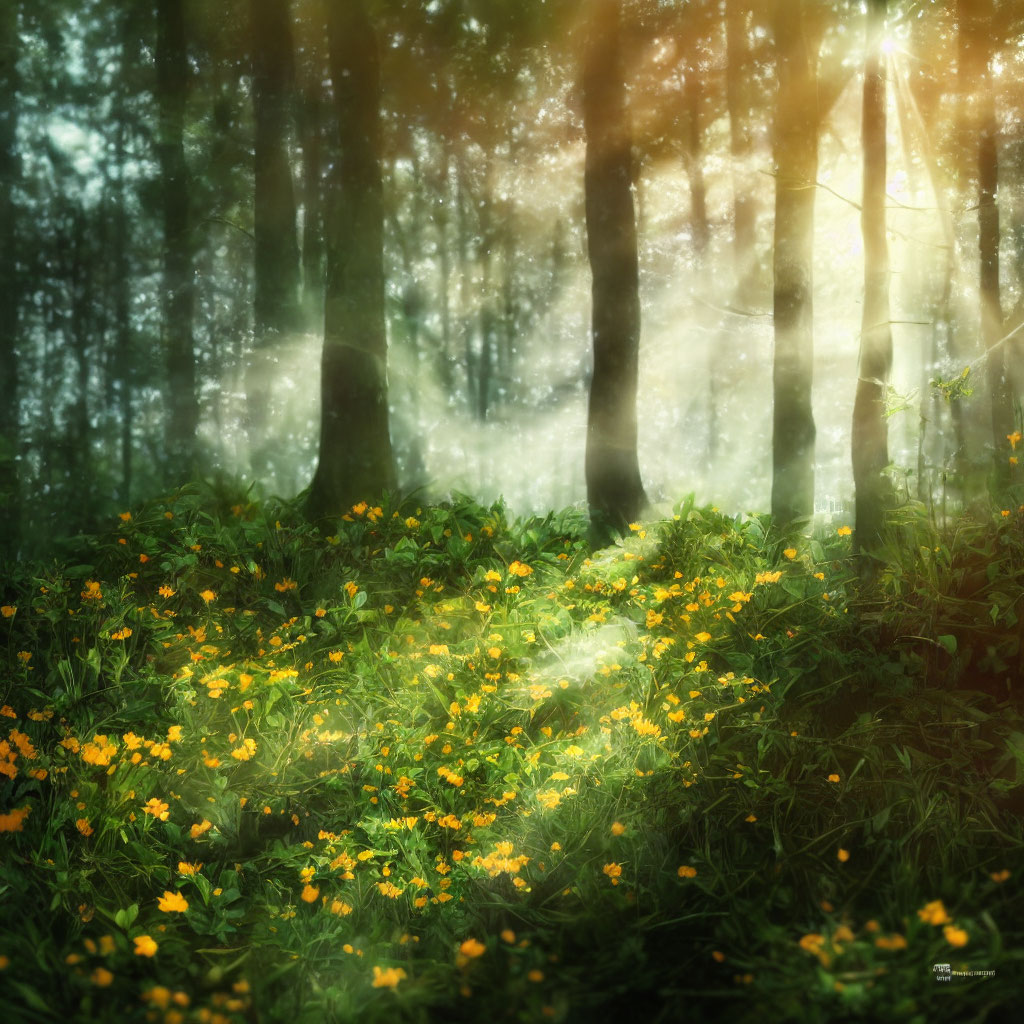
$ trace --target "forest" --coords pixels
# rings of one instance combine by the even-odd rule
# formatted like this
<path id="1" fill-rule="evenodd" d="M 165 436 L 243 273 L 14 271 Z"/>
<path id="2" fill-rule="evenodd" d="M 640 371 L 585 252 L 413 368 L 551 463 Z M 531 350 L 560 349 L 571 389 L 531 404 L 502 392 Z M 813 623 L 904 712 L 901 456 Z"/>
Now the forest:
<path id="1" fill-rule="evenodd" d="M 1000 1022 L 1019 998 L 1024 934 L 1024 198 L 1024 4 L 1006 0 L 0 0 L 0 1017 L 15 1024 L 109 1020 L 171 1024 L 593 1020 Z"/>

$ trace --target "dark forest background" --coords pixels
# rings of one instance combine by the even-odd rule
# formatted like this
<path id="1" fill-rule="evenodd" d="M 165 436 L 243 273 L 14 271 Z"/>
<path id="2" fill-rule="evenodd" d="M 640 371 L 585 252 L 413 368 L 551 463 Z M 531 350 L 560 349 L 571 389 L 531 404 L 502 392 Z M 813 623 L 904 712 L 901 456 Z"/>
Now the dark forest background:
<path id="1" fill-rule="evenodd" d="M 857 513 L 866 539 L 884 508 L 917 500 L 947 513 L 1014 481 L 1024 262 L 1022 207 L 1024 10 L 1005 0 L 754 3 L 733 0 L 578 2 L 230 0 L 224 3 L 4 2 L 0 16 L 0 473 L 7 554 L 24 554 L 195 475 L 291 497 L 309 487 L 311 507 L 323 513 L 387 488 L 465 491 L 528 511 L 582 501 L 620 527 L 644 504 L 689 492 L 736 510 L 770 507 L 782 523 L 817 513 Z"/>

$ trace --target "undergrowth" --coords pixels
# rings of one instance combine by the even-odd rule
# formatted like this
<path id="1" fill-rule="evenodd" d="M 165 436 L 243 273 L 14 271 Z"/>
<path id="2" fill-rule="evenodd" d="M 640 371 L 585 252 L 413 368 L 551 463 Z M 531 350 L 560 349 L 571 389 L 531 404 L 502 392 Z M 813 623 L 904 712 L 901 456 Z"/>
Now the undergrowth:
<path id="1" fill-rule="evenodd" d="M 862 590 L 845 528 L 784 548 L 763 518 L 734 519 L 687 502 L 668 520 L 634 525 L 617 545 L 589 552 L 585 518 L 575 511 L 522 522 L 463 498 L 440 506 L 357 504 L 328 535 L 287 504 L 223 500 L 198 487 L 123 513 L 107 533 L 79 540 L 78 562 L 8 567 L 3 590 L 0 758 L 0 1010 L 5 1021 L 239 1022 L 584 1020 L 619 1014 L 652 1020 L 951 1021 L 986 1020 L 1015 997 L 1024 949 L 1021 900 L 1024 727 L 1021 718 L 1022 513 L 1013 511 L 939 533 L 916 513 L 899 523 L 874 587 Z M 935 977 L 934 964 L 993 975 Z"/>

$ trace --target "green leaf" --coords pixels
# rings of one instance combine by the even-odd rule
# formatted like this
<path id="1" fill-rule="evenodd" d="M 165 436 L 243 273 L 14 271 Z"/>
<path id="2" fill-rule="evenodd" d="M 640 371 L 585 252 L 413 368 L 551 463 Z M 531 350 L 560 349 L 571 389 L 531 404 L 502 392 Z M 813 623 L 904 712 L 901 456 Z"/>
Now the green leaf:
<path id="1" fill-rule="evenodd" d="M 118 909 L 114 915 L 114 921 L 117 926 L 123 930 L 127 930 L 138 916 L 139 909 L 138 904 L 133 904 L 127 907 Z"/>
<path id="2" fill-rule="evenodd" d="M 24 983 L 11 978 L 8 983 L 13 989 L 19 993 L 26 1006 L 41 1012 L 49 1016 L 52 1014 L 51 1008 L 43 999 L 34 988 Z"/>
<path id="3" fill-rule="evenodd" d="M 951 657 L 957 650 L 957 641 L 955 635 L 948 634 L 938 636 L 937 640 Z"/>

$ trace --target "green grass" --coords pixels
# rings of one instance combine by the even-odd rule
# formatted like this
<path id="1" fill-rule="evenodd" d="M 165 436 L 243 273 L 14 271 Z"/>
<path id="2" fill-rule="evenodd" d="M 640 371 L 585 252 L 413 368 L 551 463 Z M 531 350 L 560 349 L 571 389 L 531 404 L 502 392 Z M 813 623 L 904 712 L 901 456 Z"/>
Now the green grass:
<path id="1" fill-rule="evenodd" d="M 896 524 L 882 573 L 862 590 L 845 531 L 831 530 L 783 551 L 764 518 L 733 519 L 687 502 L 667 521 L 638 524 L 617 545 L 592 553 L 578 512 L 510 524 L 500 506 L 357 506 L 328 537 L 286 504 L 234 504 L 198 487 L 126 512 L 103 535 L 78 539 L 76 561 L 9 568 L 3 592 L 0 746 L 0 1013 L 5 1021 L 504 1021 L 631 1019 L 984 1021 L 1017 996 L 1022 957 L 1024 761 L 1020 647 L 1024 554 L 1019 510 L 937 532 L 915 511 Z M 996 974 L 936 983 L 932 964 Z"/>

